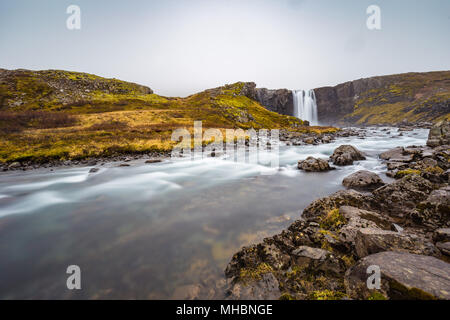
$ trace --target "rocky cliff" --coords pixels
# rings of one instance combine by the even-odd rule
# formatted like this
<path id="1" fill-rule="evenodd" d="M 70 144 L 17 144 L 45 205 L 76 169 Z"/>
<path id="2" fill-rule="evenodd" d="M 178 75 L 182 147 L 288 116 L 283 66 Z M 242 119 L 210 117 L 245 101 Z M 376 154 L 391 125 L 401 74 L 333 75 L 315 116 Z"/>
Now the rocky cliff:
<path id="1" fill-rule="evenodd" d="M 436 122 L 450 117 L 450 70 L 441 72 L 411 73 L 374 77 L 347 82 L 333 87 L 324 87 L 315 89 L 318 107 L 319 121 L 325 124 L 338 124 L 342 125 L 355 124 L 362 125 L 385 124 L 394 124 L 406 120 L 413 123 L 426 121 Z"/>
<path id="2" fill-rule="evenodd" d="M 293 115 L 293 98 L 291 90 L 284 89 L 280 89 L 274 90 L 263 88 L 257 88 L 256 91 L 256 97 L 257 101 L 271 111 L 286 115 Z"/>
<path id="3" fill-rule="evenodd" d="M 317 101 L 319 122 L 324 125 L 355 125 L 396 124 L 407 121 L 412 123 L 427 122 L 436 122 L 450 118 L 450 71 L 440 71 L 442 72 L 410 73 L 373 77 L 346 82 L 333 87 L 323 87 L 314 89 Z M 257 101 L 269 110 L 286 115 L 293 115 L 293 100 L 292 91 L 287 89 L 275 89 L 257 88 L 255 83 L 246 83 L 246 96 Z"/>

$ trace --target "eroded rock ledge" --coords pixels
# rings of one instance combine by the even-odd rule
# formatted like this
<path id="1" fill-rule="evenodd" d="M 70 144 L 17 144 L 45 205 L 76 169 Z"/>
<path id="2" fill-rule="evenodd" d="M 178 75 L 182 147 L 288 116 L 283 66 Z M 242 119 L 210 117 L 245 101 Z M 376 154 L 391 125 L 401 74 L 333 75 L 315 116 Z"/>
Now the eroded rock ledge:
<path id="1" fill-rule="evenodd" d="M 303 211 L 302 217 L 280 234 L 264 239 L 261 243 L 244 248 L 233 256 L 225 271 L 229 286 L 226 293 L 229 299 L 444 299 L 450 299 L 450 249 L 450 202 L 449 173 L 450 146 L 440 145 L 434 148 L 423 146 L 394 149 L 382 155 L 395 181 L 380 187 L 368 194 L 352 190 L 339 191 L 330 196 L 316 200 Z M 368 290 L 366 284 L 368 266 L 374 264 L 380 266 L 382 277 L 380 290 Z M 392 161 L 402 165 L 394 166 Z"/>

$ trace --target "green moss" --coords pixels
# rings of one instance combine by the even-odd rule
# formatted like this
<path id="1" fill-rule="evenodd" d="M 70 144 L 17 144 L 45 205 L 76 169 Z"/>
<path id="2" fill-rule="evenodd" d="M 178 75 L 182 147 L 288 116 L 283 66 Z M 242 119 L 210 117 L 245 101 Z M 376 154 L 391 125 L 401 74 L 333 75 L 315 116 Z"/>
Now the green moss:
<path id="1" fill-rule="evenodd" d="M 401 178 L 407 175 L 412 175 L 410 174 L 416 175 L 420 175 L 421 173 L 421 171 L 420 170 L 408 169 L 404 169 L 406 170 L 401 170 L 399 171 L 395 174 L 395 178 Z"/>
<path id="2" fill-rule="evenodd" d="M 314 291 L 310 294 L 308 298 L 311 300 L 340 300 L 347 296 L 346 295 L 345 293 L 339 291 L 323 290 L 317 290 L 319 291 Z"/>
<path id="3" fill-rule="evenodd" d="M 387 298 L 381 293 L 377 291 L 372 291 L 367 299 L 368 300 L 387 300 Z"/>
<path id="4" fill-rule="evenodd" d="M 355 264 L 356 262 L 353 256 L 350 256 L 344 255 L 340 257 L 341 259 L 344 263 L 347 269 L 348 268 L 349 268 Z"/>
<path id="5" fill-rule="evenodd" d="M 296 300 L 295 297 L 294 297 L 291 295 L 287 293 L 284 293 L 280 296 L 279 300 L 286 300 L 284 301 L 291 300 Z"/>
<path id="6" fill-rule="evenodd" d="M 248 283 L 248 282 L 261 280 L 263 274 L 271 273 L 274 271 L 272 267 L 266 263 L 261 263 L 255 268 L 242 268 L 240 271 L 240 280 L 244 283 Z"/>
<path id="7" fill-rule="evenodd" d="M 443 169 L 438 166 L 433 166 L 435 167 L 427 167 L 424 171 L 428 173 L 439 175 L 445 172 Z"/>
<path id="8" fill-rule="evenodd" d="M 401 284 L 395 281 L 391 281 L 390 284 L 390 291 L 389 295 L 392 297 L 400 299 L 415 300 L 436 300 L 436 297 L 433 295 L 420 289 L 414 287 L 410 288 L 408 288 Z"/>
<path id="9" fill-rule="evenodd" d="M 321 218 L 320 225 L 321 228 L 325 230 L 338 230 L 342 225 L 346 223 L 346 219 L 341 215 L 338 208 L 335 209 L 331 210 L 325 215 L 325 216 Z"/>

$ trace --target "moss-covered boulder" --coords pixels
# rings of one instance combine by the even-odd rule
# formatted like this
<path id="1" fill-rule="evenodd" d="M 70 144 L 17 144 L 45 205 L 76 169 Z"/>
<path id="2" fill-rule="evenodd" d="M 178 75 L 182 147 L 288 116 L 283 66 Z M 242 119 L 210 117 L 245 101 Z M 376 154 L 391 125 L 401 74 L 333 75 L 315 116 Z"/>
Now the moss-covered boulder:
<path id="1" fill-rule="evenodd" d="M 408 253 L 394 252 L 382 252 L 376 254 L 370 255 L 362 259 L 354 266 L 347 271 L 345 277 L 346 292 L 352 299 L 369 299 L 376 292 L 389 299 L 417 299 L 421 300 L 432 299 L 450 299 L 450 264 L 433 257 Z M 369 289 L 367 285 L 367 280 L 369 276 L 367 270 L 369 266 L 379 266 L 381 273 L 381 290 Z"/>

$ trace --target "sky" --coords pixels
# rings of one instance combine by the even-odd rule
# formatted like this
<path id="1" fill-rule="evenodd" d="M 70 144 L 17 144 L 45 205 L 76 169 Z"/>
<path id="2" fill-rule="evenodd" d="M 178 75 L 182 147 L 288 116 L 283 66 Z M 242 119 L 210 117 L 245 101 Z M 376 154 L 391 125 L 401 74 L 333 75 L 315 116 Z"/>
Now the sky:
<path id="1" fill-rule="evenodd" d="M 399 73 L 450 70 L 450 0 L 415 1 L 411 0 L 175 0 L 27 0 L 0 0 L 0 68 L 13 69 L 21 68 L 34 70 L 59 69 L 91 73 L 106 77 L 130 81 L 149 86 L 157 93 L 166 96 L 184 96 L 210 88 L 240 81 L 254 81 L 260 87 L 298 89 L 306 89 L 332 85 L 365 77 Z M 81 10 L 81 30 L 69 30 L 65 24 L 69 16 L 65 11 L 69 5 L 78 5 Z M 366 12 L 369 5 L 378 5 L 381 13 L 381 30 L 369 30 L 365 24 L 369 16 Z"/>

